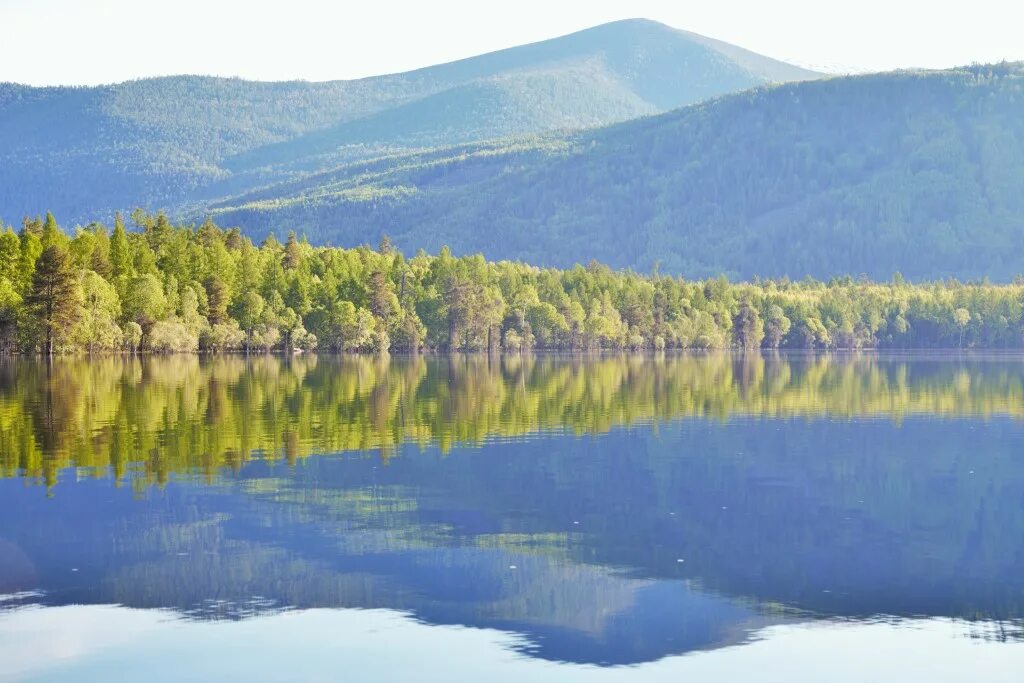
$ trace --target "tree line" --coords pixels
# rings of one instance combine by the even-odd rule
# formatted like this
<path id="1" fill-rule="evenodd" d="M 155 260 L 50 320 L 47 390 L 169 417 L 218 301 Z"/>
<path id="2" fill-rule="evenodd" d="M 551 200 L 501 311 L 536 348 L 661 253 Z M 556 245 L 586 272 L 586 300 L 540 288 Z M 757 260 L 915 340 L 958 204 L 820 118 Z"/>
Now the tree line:
<path id="1" fill-rule="evenodd" d="M 1004 285 L 951 281 L 911 284 L 898 275 L 885 284 L 846 277 L 827 281 L 782 279 L 732 283 L 723 277 L 695 282 L 674 276 L 617 271 L 597 263 L 565 269 L 540 268 L 517 262 L 488 262 L 480 255 L 456 257 L 448 250 L 406 258 L 385 236 L 377 249 L 315 246 L 291 233 L 283 244 L 272 235 L 257 246 L 238 229 L 221 229 L 209 219 L 200 225 L 173 225 L 166 215 L 134 212 L 135 231 L 118 216 L 111 231 L 97 222 L 65 233 L 53 216 L 25 220 L 20 230 L 0 229 L 0 347 L 6 353 L 203 352 L 320 350 L 330 352 L 494 351 L 628 349 L 706 349 L 1019 348 L 1024 346 L 1024 281 Z"/>

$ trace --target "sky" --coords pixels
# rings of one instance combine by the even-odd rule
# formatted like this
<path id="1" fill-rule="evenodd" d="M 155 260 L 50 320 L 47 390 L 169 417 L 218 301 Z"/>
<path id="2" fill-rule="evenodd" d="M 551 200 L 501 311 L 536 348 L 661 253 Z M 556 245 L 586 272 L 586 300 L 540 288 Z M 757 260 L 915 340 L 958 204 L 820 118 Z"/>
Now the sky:
<path id="1" fill-rule="evenodd" d="M 517 0 L 513 2 L 458 0 L 371 1 L 321 0 L 0 0 L 0 80 L 39 85 L 93 85 L 143 77 L 186 73 L 241 77 L 260 80 L 317 80 L 346 79 L 403 71 L 560 35 L 616 19 L 643 17 L 726 41 L 798 65 L 839 73 L 920 67 L 939 68 L 972 63 L 1024 59 L 1024 3 L 1020 0 L 973 0 L 964 3 L 941 0 L 674 0 Z"/>

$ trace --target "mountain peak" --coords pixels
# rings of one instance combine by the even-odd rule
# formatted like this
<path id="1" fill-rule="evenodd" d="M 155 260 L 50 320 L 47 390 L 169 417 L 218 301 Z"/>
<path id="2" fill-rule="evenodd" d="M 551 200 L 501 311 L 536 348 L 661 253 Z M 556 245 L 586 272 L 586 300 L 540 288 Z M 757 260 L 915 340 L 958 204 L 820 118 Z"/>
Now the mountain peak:
<path id="1" fill-rule="evenodd" d="M 349 81 L 307 82 L 256 82 L 226 78 L 179 76 L 134 81 L 93 88 L 0 88 L 0 149 L 5 151 L 0 169 L 0 215 L 10 221 L 51 208 L 66 220 L 85 220 L 138 206 L 171 211 L 219 196 L 232 195 L 291 176 L 386 153 L 605 125 L 665 111 L 769 83 L 816 78 L 816 74 L 707 38 L 639 18 L 612 22 L 559 37 L 408 72 Z M 99 175 L 93 179 L 78 176 L 75 165 L 83 163 Z"/>

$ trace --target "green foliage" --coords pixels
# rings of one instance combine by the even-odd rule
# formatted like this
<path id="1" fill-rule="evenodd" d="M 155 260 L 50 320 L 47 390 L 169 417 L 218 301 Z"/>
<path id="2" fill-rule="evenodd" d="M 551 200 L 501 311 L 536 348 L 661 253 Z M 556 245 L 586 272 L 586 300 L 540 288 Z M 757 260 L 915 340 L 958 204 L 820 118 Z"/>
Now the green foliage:
<path id="1" fill-rule="evenodd" d="M 778 349 L 782 341 L 789 333 L 792 327 L 792 322 L 785 314 L 782 307 L 776 304 L 771 304 L 766 311 L 764 330 L 765 345 L 769 348 L 774 349 Z M 904 320 L 902 325 L 896 325 L 899 329 L 899 334 L 906 334 L 908 327 Z"/>
<path id="2" fill-rule="evenodd" d="M 232 320 L 214 324 L 206 330 L 200 340 L 201 347 L 212 352 L 224 352 L 242 349 L 246 338 L 237 321 Z"/>
<path id="3" fill-rule="evenodd" d="M 149 348 L 156 353 L 165 353 L 196 352 L 199 347 L 198 335 L 181 321 L 177 319 L 170 319 L 154 323 L 150 331 Z"/>
<path id="4" fill-rule="evenodd" d="M 126 319 L 137 322 L 146 334 L 157 321 L 165 316 L 168 311 L 167 299 L 162 284 L 157 276 L 152 274 L 147 274 L 132 279 L 127 285 L 123 302 L 124 315 Z"/>
<path id="5" fill-rule="evenodd" d="M 460 253 L 481 252 L 493 259 L 518 259 L 540 265 L 565 267 L 593 258 L 617 267 L 649 272 L 653 267 L 694 278 L 719 275 L 826 278 L 846 273 L 887 280 L 897 270 L 915 279 L 992 277 L 1007 282 L 1024 269 L 1024 191 L 1024 65 L 1004 64 L 933 72 L 905 72 L 823 80 L 753 90 L 684 109 L 586 133 L 447 148 L 340 167 L 213 203 L 220 220 L 244 226 L 252 235 L 286 226 L 305 230 L 314 241 L 341 244 L 374 243 L 385 229 L 405 248 L 434 251 L 447 244 Z M 358 199 L 359 188 L 374 188 L 373 198 Z"/>
<path id="6" fill-rule="evenodd" d="M 5 277 L 0 277 L 0 353 L 7 353 L 17 349 L 17 340 L 18 318 L 23 306 L 22 298 L 16 290 L 15 286 L 11 280 Z"/>
<path id="7" fill-rule="evenodd" d="M 132 353 L 137 352 L 141 347 L 143 335 L 142 329 L 140 325 L 134 321 L 130 321 L 124 324 L 123 330 L 125 349 Z"/>
<path id="8" fill-rule="evenodd" d="M 447 247 L 434 257 L 421 252 L 408 260 L 389 242 L 382 251 L 310 246 L 295 239 L 293 250 L 271 239 L 258 247 L 236 231 L 223 231 L 210 221 L 196 228 L 139 213 L 144 232 L 126 232 L 120 238 L 134 254 L 147 250 L 153 262 L 148 272 L 116 275 L 113 266 L 102 273 L 91 268 L 105 228 L 95 224 L 70 241 L 57 224 L 49 228 L 48 245 L 24 272 L 24 254 L 32 252 L 43 223 L 26 226 L 22 240 L 0 237 L 8 259 L 0 270 L 0 348 L 6 352 L 85 351 L 207 352 L 320 350 L 338 352 L 496 351 L 630 349 L 700 349 L 1021 348 L 1024 344 L 1024 281 L 1007 284 L 945 282 L 914 285 L 899 277 L 886 284 L 845 278 L 824 282 L 778 280 L 732 283 L 723 277 L 698 282 L 656 273 L 645 276 L 592 263 L 566 270 L 540 268 L 516 262 L 489 262 L 479 255 L 455 257 Z"/>
<path id="9" fill-rule="evenodd" d="M 748 302 L 744 302 L 733 319 L 733 333 L 738 347 L 744 350 L 754 350 L 759 349 L 765 336 L 764 325 L 756 308 Z"/>
<path id="10" fill-rule="evenodd" d="M 72 333 L 72 342 L 74 346 L 85 349 L 90 352 L 118 350 L 122 347 L 124 336 L 117 323 L 120 313 L 120 306 L 117 292 L 113 285 L 93 270 L 80 270 L 80 288 L 82 304 L 81 316 Z"/>

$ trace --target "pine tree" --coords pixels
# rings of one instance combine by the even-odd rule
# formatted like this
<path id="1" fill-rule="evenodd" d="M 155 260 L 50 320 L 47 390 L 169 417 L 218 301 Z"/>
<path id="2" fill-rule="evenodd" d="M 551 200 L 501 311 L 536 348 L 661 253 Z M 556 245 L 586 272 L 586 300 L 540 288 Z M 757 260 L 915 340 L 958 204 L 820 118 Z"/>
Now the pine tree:
<path id="1" fill-rule="evenodd" d="M 31 285 L 32 275 L 36 267 L 37 261 L 43 250 L 39 232 L 33 229 L 27 222 L 19 237 L 19 254 L 17 283 L 19 291 L 23 294 L 27 293 Z"/>
<path id="2" fill-rule="evenodd" d="M 285 270 L 291 270 L 297 268 L 300 262 L 301 254 L 295 231 L 289 232 L 282 264 Z"/>
<path id="3" fill-rule="evenodd" d="M 163 212 L 159 212 L 154 220 L 146 224 L 145 236 L 150 246 L 155 252 L 159 252 L 170 238 L 173 229 L 170 222 L 167 217 Z"/>
<path id="4" fill-rule="evenodd" d="M 206 281 L 205 286 L 208 304 L 208 319 L 211 324 L 215 325 L 226 321 L 228 317 L 227 310 L 229 295 L 226 284 L 219 278 L 215 277 L 211 277 Z"/>
<path id="5" fill-rule="evenodd" d="M 111 263 L 103 249 L 95 248 L 92 253 L 90 259 L 90 269 L 106 279 L 110 280 L 112 273 Z"/>
<path id="6" fill-rule="evenodd" d="M 383 272 L 376 270 L 369 277 L 368 288 L 369 308 L 376 318 L 386 322 L 395 311 L 392 303 L 395 298 L 392 292 L 391 283 Z"/>
<path id="7" fill-rule="evenodd" d="M 111 270 L 114 277 L 130 276 L 133 270 L 132 263 L 132 251 L 121 215 L 117 214 L 115 218 L 114 231 L 110 241 L 110 260 Z"/>
<path id="8" fill-rule="evenodd" d="M 229 251 L 234 251 L 242 248 L 246 245 L 246 240 L 238 227 L 229 230 L 225 237 L 225 245 Z"/>
<path id="9" fill-rule="evenodd" d="M 76 286 L 76 278 L 68 253 L 59 245 L 52 245 L 45 248 L 37 261 L 30 291 L 25 301 L 32 319 L 39 325 L 45 353 L 49 356 L 53 354 L 54 342 L 55 338 L 66 333 L 77 320 L 79 311 Z"/>
<path id="10" fill-rule="evenodd" d="M 16 283 L 19 277 L 20 245 L 19 239 L 10 227 L 4 229 L 0 228 L 0 279 L 5 279 L 12 283 Z"/>
<path id="11" fill-rule="evenodd" d="M 43 248 L 63 243 L 67 239 L 61 231 L 52 212 L 47 212 L 46 215 L 41 238 L 43 246 Z"/>
<path id="12" fill-rule="evenodd" d="M 198 230 L 197 235 L 201 244 L 205 247 L 210 247 L 215 243 L 220 241 L 222 237 L 220 230 L 208 216 Z"/>

